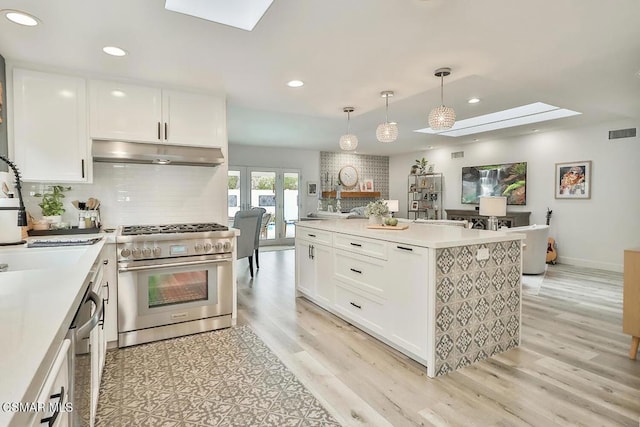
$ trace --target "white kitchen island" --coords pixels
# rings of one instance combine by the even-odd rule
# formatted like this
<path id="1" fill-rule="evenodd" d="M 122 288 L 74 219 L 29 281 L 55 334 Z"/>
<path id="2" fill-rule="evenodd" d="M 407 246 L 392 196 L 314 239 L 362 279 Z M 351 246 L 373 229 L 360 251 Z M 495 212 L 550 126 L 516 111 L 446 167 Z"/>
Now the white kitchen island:
<path id="1" fill-rule="evenodd" d="M 352 220 L 300 221 L 296 227 L 296 290 L 298 296 L 303 296 L 329 311 L 339 316 L 426 366 L 428 376 L 433 377 L 445 374 L 519 345 L 521 324 L 521 240 L 526 236 L 519 234 L 412 223 L 404 230 L 391 229 L 377 230 L 367 228 L 368 220 Z"/>

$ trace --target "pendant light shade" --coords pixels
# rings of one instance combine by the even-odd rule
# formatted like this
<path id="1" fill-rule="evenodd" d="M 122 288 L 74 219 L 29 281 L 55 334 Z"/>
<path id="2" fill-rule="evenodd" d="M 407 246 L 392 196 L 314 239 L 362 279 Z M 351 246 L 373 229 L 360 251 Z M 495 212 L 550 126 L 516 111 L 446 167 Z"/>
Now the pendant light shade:
<path id="1" fill-rule="evenodd" d="M 379 125 L 376 130 L 376 136 L 379 142 L 388 143 L 393 142 L 397 139 L 398 135 L 398 130 L 396 122 L 388 122 L 388 98 L 394 96 L 394 91 L 381 91 L 381 96 L 385 98 L 385 122 Z"/>
<path id="2" fill-rule="evenodd" d="M 343 111 L 347 113 L 347 133 L 341 136 L 339 142 L 341 150 L 347 151 L 351 151 L 355 150 L 358 144 L 358 139 L 355 135 L 350 133 L 350 113 L 354 111 L 354 107 L 344 107 Z"/>
<path id="3" fill-rule="evenodd" d="M 434 130 L 444 130 L 449 129 L 454 125 L 456 117 L 455 111 L 450 107 L 445 107 L 443 99 L 443 78 L 451 74 L 451 68 L 440 68 L 435 71 L 434 75 L 441 78 L 441 106 L 432 109 L 429 114 L 428 119 L 429 126 Z"/>

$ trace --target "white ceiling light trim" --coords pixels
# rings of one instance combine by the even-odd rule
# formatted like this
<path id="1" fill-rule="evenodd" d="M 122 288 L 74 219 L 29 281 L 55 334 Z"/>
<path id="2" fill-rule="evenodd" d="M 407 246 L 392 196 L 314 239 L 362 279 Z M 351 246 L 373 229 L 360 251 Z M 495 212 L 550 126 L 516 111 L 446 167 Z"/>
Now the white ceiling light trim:
<path id="1" fill-rule="evenodd" d="M 287 81 L 287 86 L 294 88 L 296 88 L 304 86 L 304 82 L 300 80 L 292 80 L 288 82 Z"/>
<path id="2" fill-rule="evenodd" d="M 39 24 L 39 20 L 35 17 L 25 12 L 20 11 L 16 10 L 3 10 L 5 17 L 12 22 L 20 25 L 27 26 L 36 26 Z"/>
<path id="3" fill-rule="evenodd" d="M 475 104 L 480 102 L 480 99 L 476 97 L 472 97 L 474 98 L 470 98 L 467 102 L 470 104 Z"/>
<path id="4" fill-rule="evenodd" d="M 126 51 L 118 47 L 114 46 L 107 46 L 103 47 L 103 52 L 109 55 L 119 57 L 125 56 L 127 53 Z"/>
<path id="5" fill-rule="evenodd" d="M 165 9 L 241 29 L 248 31 L 252 31 L 256 25 L 272 4 L 273 0 L 170 0 L 166 0 L 165 5 Z"/>
<path id="6" fill-rule="evenodd" d="M 578 112 L 539 102 L 534 103 L 510 109 L 475 117 L 459 121 L 449 130 L 436 130 L 429 128 L 416 130 L 416 132 L 456 137 L 523 125 L 557 119 L 582 114 Z"/>

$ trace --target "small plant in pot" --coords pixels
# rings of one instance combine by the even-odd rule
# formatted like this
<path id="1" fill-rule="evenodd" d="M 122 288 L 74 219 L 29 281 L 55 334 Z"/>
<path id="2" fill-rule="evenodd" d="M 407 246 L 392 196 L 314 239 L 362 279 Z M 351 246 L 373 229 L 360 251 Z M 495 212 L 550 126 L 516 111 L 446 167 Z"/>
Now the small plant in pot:
<path id="1" fill-rule="evenodd" d="M 54 185 L 47 188 L 47 190 L 42 193 L 36 193 L 35 196 L 42 197 L 42 201 L 38 204 L 42 211 L 43 219 L 52 224 L 60 223 L 62 215 L 65 211 L 62 200 L 65 196 L 63 192 L 71 190 L 71 187 L 66 187 L 58 185 Z"/>
<path id="2" fill-rule="evenodd" d="M 383 217 L 387 216 L 389 213 L 388 205 L 382 199 L 378 199 L 367 204 L 365 208 L 365 214 L 369 219 L 370 224 L 383 224 Z"/>

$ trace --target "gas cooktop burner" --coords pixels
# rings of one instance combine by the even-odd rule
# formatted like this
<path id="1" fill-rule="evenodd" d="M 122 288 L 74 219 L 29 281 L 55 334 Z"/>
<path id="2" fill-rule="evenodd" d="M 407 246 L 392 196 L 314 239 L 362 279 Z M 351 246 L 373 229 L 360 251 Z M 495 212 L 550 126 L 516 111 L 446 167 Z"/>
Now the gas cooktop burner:
<path id="1" fill-rule="evenodd" d="M 121 236 L 131 235 L 158 234 L 181 233 L 201 232 L 222 231 L 227 231 L 229 227 L 215 223 L 200 223 L 198 224 L 176 224 L 154 225 L 124 226 L 122 227 Z"/>

